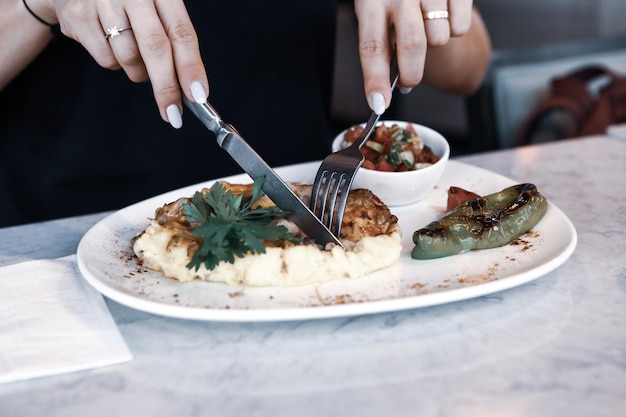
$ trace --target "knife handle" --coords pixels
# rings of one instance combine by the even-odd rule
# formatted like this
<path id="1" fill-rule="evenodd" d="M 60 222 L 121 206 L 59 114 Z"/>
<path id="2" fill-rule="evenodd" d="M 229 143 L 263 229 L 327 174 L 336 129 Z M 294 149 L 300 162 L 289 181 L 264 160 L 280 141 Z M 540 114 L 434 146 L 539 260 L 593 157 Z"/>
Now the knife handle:
<path id="1" fill-rule="evenodd" d="M 214 107 L 209 102 L 201 103 L 197 103 L 190 100 L 183 96 L 183 101 L 187 107 L 191 110 L 206 127 L 216 135 L 217 141 L 220 147 L 222 147 L 223 141 L 228 135 L 236 132 L 233 126 L 222 121 L 221 117 Z"/>

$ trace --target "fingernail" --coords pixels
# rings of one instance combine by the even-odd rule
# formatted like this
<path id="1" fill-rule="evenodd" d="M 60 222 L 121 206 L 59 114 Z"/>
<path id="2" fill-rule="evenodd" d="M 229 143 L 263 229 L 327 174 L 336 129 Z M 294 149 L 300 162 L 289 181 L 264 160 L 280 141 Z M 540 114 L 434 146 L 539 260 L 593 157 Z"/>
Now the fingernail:
<path id="1" fill-rule="evenodd" d="M 409 94 L 412 90 L 414 88 L 410 87 L 400 87 L 399 89 L 402 94 Z"/>
<path id="2" fill-rule="evenodd" d="M 177 105 L 173 104 L 169 106 L 168 106 L 166 110 L 167 115 L 170 125 L 176 129 L 177 129 L 181 128 L 183 123 L 180 111 Z"/>
<path id="3" fill-rule="evenodd" d="M 200 81 L 195 81 L 191 84 L 190 88 L 192 96 L 196 102 L 197 103 L 202 104 L 206 102 L 208 98 L 203 85 Z"/>
<path id="4" fill-rule="evenodd" d="M 381 92 L 376 92 L 371 95 L 371 99 L 373 110 L 377 115 L 381 115 L 385 112 L 386 106 L 384 96 Z"/>

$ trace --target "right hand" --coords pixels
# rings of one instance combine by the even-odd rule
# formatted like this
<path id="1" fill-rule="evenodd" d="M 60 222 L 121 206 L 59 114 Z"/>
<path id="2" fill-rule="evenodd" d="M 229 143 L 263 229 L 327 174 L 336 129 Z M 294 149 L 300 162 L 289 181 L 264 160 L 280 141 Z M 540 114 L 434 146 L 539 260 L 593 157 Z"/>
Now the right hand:
<path id="1" fill-rule="evenodd" d="M 468 32 L 472 23 L 472 0 L 355 0 L 355 9 L 359 26 L 359 49 L 364 81 L 364 87 L 370 108 L 380 115 L 391 103 L 391 91 L 389 77 L 391 54 L 396 51 L 400 73 L 399 86 L 409 88 L 416 86 L 423 79 L 426 62 L 426 56 L 428 47 L 441 47 L 449 43 L 451 37 L 461 37 Z M 424 20 L 423 13 L 430 11 L 449 11 L 449 19 Z"/>

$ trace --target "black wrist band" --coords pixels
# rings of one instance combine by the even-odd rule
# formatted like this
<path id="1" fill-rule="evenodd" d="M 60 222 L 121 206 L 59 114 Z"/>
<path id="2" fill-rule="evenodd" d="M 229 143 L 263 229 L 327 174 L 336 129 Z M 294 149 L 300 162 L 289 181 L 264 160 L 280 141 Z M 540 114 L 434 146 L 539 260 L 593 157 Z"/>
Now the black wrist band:
<path id="1" fill-rule="evenodd" d="M 43 24 L 52 28 L 53 28 L 58 25 L 56 25 L 49 23 L 41 18 L 36 14 L 33 11 L 28 5 L 26 2 L 26 0 L 23 0 L 23 3 L 26 8 L 31 15 L 36 19 Z"/>
<path id="2" fill-rule="evenodd" d="M 56 41 L 60 33 L 60 25 L 56 24 L 52 24 L 46 21 L 41 18 L 36 14 L 33 11 L 28 5 L 26 2 L 26 0 L 22 0 L 25 7 L 30 14 L 37 20 L 41 23 L 49 27 L 53 36 L 53 43 L 56 43 Z"/>

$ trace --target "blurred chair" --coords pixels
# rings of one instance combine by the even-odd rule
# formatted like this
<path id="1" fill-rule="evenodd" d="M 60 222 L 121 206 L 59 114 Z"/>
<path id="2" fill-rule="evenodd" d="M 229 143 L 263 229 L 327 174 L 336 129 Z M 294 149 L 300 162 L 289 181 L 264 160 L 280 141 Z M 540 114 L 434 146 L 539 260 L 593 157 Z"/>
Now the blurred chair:
<path id="1" fill-rule="evenodd" d="M 594 65 L 604 66 L 621 75 L 626 74 L 626 34 L 616 37 L 604 38 L 548 45 L 539 47 L 501 50 L 494 51 L 490 68 L 484 82 L 479 91 L 466 100 L 468 118 L 473 151 L 479 151 L 515 147 L 518 143 L 518 136 L 526 121 L 535 108 L 550 94 L 551 80 L 581 68 Z"/>

